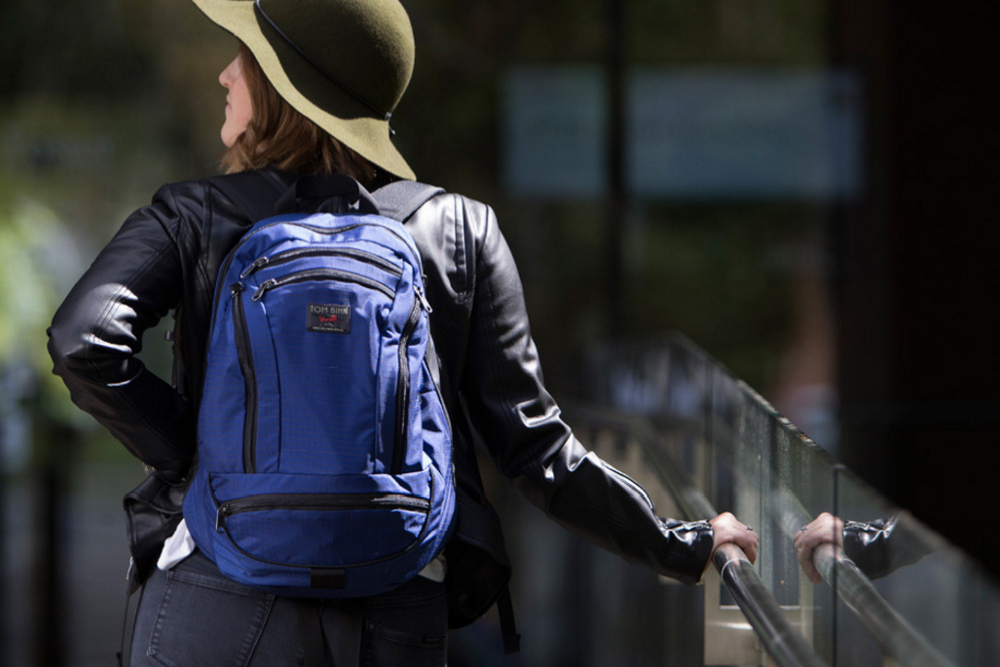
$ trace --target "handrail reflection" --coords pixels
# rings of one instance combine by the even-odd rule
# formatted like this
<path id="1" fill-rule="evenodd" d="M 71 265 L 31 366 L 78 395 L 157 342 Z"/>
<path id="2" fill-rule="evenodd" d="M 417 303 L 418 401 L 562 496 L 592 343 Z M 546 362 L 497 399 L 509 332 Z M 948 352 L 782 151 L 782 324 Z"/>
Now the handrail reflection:
<path id="1" fill-rule="evenodd" d="M 837 595 L 869 629 L 881 645 L 885 653 L 901 664 L 919 667 L 954 667 L 952 663 L 945 658 L 890 605 L 855 563 L 844 553 L 843 549 L 831 542 L 818 546 L 813 553 L 813 562 L 827 584 L 833 588 Z"/>
<path id="2" fill-rule="evenodd" d="M 809 645 L 787 620 L 780 606 L 763 583 L 741 549 L 732 543 L 721 546 L 715 553 L 713 562 L 724 584 L 756 633 L 765 649 L 779 667 L 824 667 L 824 663 L 816 656 Z M 663 447 L 655 446 L 658 436 L 647 420 L 638 417 L 589 408 L 575 407 L 570 410 L 574 422 L 586 422 L 593 427 L 602 427 L 626 432 L 640 442 L 648 454 L 662 481 L 686 519 L 697 519 L 719 514 L 710 501 L 687 477 L 686 473 L 674 463 Z"/>
<path id="3" fill-rule="evenodd" d="M 870 631 L 886 655 L 903 665 L 919 667 L 954 667 L 954 663 L 948 660 L 896 610 L 889 603 L 878 591 L 869 578 L 838 544 L 831 540 L 816 547 L 812 555 L 812 562 L 824 581 Z M 793 540 L 802 526 L 813 520 L 799 501 L 783 484 L 771 491 L 770 505 L 775 508 L 781 532 Z"/>

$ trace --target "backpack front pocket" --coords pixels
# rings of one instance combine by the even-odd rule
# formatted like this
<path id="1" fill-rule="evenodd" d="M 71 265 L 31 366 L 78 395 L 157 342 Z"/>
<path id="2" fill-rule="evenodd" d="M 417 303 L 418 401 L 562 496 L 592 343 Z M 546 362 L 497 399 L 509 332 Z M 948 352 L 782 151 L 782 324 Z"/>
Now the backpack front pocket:
<path id="1" fill-rule="evenodd" d="M 263 563 L 305 568 L 348 568 L 365 566 L 398 556 L 419 542 L 426 527 L 431 505 L 430 475 L 427 470 L 401 475 L 346 475 L 336 476 L 281 474 L 253 475 L 211 474 L 211 487 L 216 506 L 216 530 L 227 539 L 236 552 L 246 558 Z"/>
<path id="2" fill-rule="evenodd" d="M 379 395 L 383 375 L 391 373 L 393 365 L 385 368 L 382 350 L 391 334 L 386 318 L 396 293 L 383 283 L 352 272 L 323 268 L 298 271 L 273 278 L 263 269 L 257 277 L 266 278 L 258 286 L 247 286 L 234 308 L 238 343 L 243 339 L 252 351 L 239 356 L 253 359 L 254 392 L 248 401 L 244 443 L 244 470 L 249 473 L 310 473 L 319 469 L 334 475 L 385 471 L 388 465 L 377 462 L 392 443 L 383 436 L 382 417 L 376 410 L 386 408 Z"/>

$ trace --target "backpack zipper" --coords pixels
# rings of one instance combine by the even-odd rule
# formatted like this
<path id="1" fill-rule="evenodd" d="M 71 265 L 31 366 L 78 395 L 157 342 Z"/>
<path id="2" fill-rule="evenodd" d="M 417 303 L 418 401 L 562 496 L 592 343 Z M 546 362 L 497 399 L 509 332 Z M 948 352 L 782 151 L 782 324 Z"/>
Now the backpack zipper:
<path id="1" fill-rule="evenodd" d="M 409 342 L 420 320 L 422 304 L 425 299 L 414 299 L 408 317 L 401 334 L 398 357 L 398 368 L 395 442 L 393 452 L 393 458 L 391 470 L 394 475 L 402 473 L 404 451 L 407 439 L 408 423 L 408 408 L 410 391 L 408 354 L 409 348 Z M 415 291 L 420 294 L 415 285 Z"/>
<path id="2" fill-rule="evenodd" d="M 368 510 L 411 510 L 427 513 L 430 509 L 430 501 L 421 497 L 395 493 L 382 494 L 264 494 L 231 500 L 220 503 L 217 510 L 216 531 L 222 531 L 226 517 L 241 513 L 257 511 L 278 510 L 333 511 Z"/>
<path id="3" fill-rule="evenodd" d="M 255 473 L 255 448 L 257 425 L 257 391 L 251 344 L 246 325 L 245 313 L 242 298 L 245 288 L 242 283 L 236 283 L 231 286 L 233 308 L 234 334 L 239 364 L 244 376 L 245 384 L 246 403 L 244 427 L 243 456 L 244 469 L 246 473 Z"/>
<path id="4" fill-rule="evenodd" d="M 388 286 L 362 275 L 337 269 L 317 268 L 293 273 L 278 279 L 269 279 L 260 284 L 250 299 L 255 302 L 263 298 L 266 292 L 272 289 L 293 283 L 314 280 L 335 280 L 343 282 L 352 282 L 381 292 L 391 299 L 395 298 L 395 292 Z"/>
<path id="5" fill-rule="evenodd" d="M 353 248 L 299 248 L 281 252 L 269 257 L 265 255 L 254 260 L 240 275 L 241 281 L 264 266 L 272 266 L 294 260 L 304 256 L 343 256 L 352 258 L 364 263 L 372 265 L 398 277 L 402 275 L 401 268 L 376 254 Z"/>
<path id="6" fill-rule="evenodd" d="M 224 505 L 228 506 L 220 519 L 217 509 L 217 530 L 223 530 L 225 516 L 243 511 L 251 511 L 253 505 L 262 505 L 256 499 L 269 496 L 276 500 L 290 500 L 309 506 L 305 509 L 316 509 L 324 503 L 308 499 L 314 497 L 329 500 L 331 494 L 267 494 L 222 502 L 217 499 L 214 490 L 210 487 L 209 492 L 214 503 L 220 508 Z M 386 493 L 384 494 L 345 494 L 340 497 L 364 498 L 370 501 L 374 498 L 375 507 L 370 509 L 392 509 L 393 501 L 386 501 L 386 505 L 379 505 L 379 498 L 391 498 L 395 496 L 401 509 L 414 509 L 430 515 L 431 501 L 418 496 Z M 366 562 L 349 565 L 344 567 L 362 567 L 391 560 L 411 550 L 424 539 L 432 522 L 425 520 L 418 536 L 404 549 Z M 272 561 L 260 558 L 247 552 L 237 543 L 229 532 L 225 531 L 227 539 L 242 555 L 257 561 L 277 565 L 305 568 L 314 566 Z M 434 479 L 430 477 L 429 498 L 436 498 Z"/>

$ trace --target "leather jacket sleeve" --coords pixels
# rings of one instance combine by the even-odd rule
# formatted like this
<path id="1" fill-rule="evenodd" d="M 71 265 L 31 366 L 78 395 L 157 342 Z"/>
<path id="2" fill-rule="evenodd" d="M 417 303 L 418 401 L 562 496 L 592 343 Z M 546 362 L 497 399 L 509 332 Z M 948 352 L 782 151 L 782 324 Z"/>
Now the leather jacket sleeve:
<path id="1" fill-rule="evenodd" d="M 182 218 L 169 188 L 162 188 L 151 204 L 130 216 L 71 291 L 55 315 L 49 331 L 48 348 L 54 362 L 54 372 L 64 380 L 75 403 L 105 426 L 135 455 L 145 463 L 172 477 L 182 476 L 190 463 L 194 448 L 194 418 L 188 403 L 171 385 L 148 370 L 135 355 L 141 350 L 143 331 L 154 325 L 180 302 L 182 264 L 177 237 L 182 233 Z"/>
<path id="2" fill-rule="evenodd" d="M 884 577 L 901 567 L 915 563 L 931 551 L 931 547 L 925 543 L 916 535 L 901 525 L 898 516 L 890 516 L 869 522 L 845 521 L 843 532 L 843 548 L 846 555 L 855 562 L 865 575 L 872 579 Z"/>
<path id="3" fill-rule="evenodd" d="M 713 541 L 712 529 L 706 521 L 686 523 L 658 519 L 651 501 L 639 485 L 585 449 L 562 420 L 558 406 L 545 388 L 537 351 L 530 334 L 522 287 L 510 250 L 500 232 L 492 211 L 487 208 L 476 234 L 479 242 L 466 364 L 461 387 L 472 418 L 500 472 L 513 479 L 524 495 L 556 521 L 601 546 L 663 574 L 689 583 L 698 581 L 709 557 Z"/>

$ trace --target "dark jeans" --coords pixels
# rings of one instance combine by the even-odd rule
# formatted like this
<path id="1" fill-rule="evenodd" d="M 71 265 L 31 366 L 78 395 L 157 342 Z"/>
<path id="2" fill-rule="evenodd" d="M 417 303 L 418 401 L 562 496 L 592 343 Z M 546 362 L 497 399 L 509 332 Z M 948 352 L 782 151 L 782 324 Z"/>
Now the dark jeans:
<path id="1" fill-rule="evenodd" d="M 442 666 L 446 664 L 447 605 L 443 585 L 419 577 L 390 593 L 363 599 L 339 600 L 311 600 L 276 597 L 229 580 L 198 550 L 168 573 L 157 570 L 133 597 L 138 598 L 138 609 L 132 635 L 130 664 L 134 667 L 293 667 Z"/>

